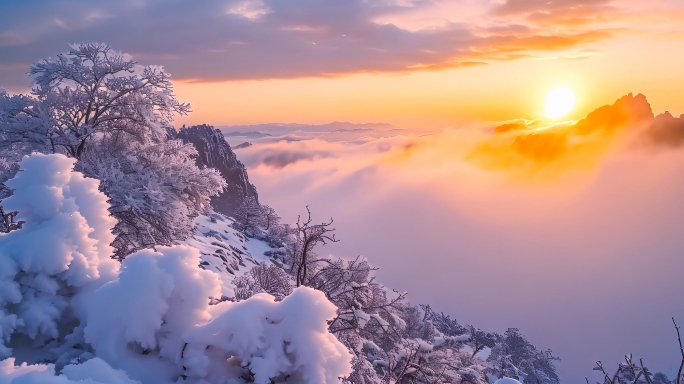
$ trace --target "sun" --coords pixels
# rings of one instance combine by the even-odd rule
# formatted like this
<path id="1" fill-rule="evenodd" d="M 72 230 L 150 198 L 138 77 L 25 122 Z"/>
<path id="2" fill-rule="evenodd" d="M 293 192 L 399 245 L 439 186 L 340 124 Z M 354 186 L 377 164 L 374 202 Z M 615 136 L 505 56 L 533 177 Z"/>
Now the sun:
<path id="1" fill-rule="evenodd" d="M 557 119 L 567 114 L 573 107 L 575 103 L 575 97 L 572 91 L 566 87 L 558 87 L 549 93 L 546 98 L 546 117 L 553 119 Z"/>

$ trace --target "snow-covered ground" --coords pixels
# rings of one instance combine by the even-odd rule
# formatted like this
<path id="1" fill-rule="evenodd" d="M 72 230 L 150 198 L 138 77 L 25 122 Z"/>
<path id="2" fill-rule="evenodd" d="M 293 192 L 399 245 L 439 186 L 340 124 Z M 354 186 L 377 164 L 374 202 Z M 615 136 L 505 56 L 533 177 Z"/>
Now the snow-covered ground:
<path id="1" fill-rule="evenodd" d="M 195 235 L 184 243 L 199 250 L 201 255 L 201 261 L 200 265 L 203 269 L 212 271 L 220 275 L 221 290 L 224 297 L 233 298 L 235 289 L 234 281 L 236 277 L 242 276 L 252 268 L 263 263 L 270 263 L 270 258 L 263 253 L 272 249 L 266 242 L 252 238 L 248 238 L 231 226 L 233 219 L 218 213 L 210 213 L 212 214 L 199 216 L 195 221 L 197 225 Z"/>

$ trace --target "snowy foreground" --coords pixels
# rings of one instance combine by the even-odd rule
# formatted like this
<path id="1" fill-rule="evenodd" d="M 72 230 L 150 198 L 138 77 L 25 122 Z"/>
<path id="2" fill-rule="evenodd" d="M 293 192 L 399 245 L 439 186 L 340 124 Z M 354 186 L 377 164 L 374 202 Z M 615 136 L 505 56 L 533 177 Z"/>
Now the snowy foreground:
<path id="1" fill-rule="evenodd" d="M 98 181 L 72 171 L 74 160 L 61 155 L 33 155 L 22 160 L 21 170 L 7 185 L 14 190 L 14 195 L 4 201 L 6 208 L 21 212 L 24 227 L 0 237 L 0 359 L 0 383 L 193 383 L 238 383 L 247 380 L 264 384 L 286 371 L 292 383 L 332 383 L 351 372 L 351 356 L 345 346 L 329 333 L 326 321 L 336 317 L 336 308 L 321 292 L 302 286 L 278 303 L 271 295 L 261 293 L 239 302 L 225 301 L 209 306 L 209 299 L 233 295 L 232 277 L 261 262 L 250 255 L 249 249 L 262 254 L 265 244 L 246 240 L 225 225 L 222 234 L 211 228 L 211 223 L 222 217 L 203 218 L 197 230 L 211 237 L 197 236 L 185 245 L 140 251 L 128 257 L 120 264 L 111 258 L 114 220 L 109 214 L 106 196 L 98 191 Z M 240 377 L 248 363 L 254 377 Z M 29 362 L 17 366 L 16 360 Z M 47 360 L 56 364 L 39 364 Z"/>
<path id="2" fill-rule="evenodd" d="M 58 383 L 119 384 L 142 383 L 191 383 L 216 384 L 285 382 L 319 384 L 339 382 L 342 377 L 349 378 L 354 369 L 354 360 L 349 348 L 329 332 L 329 321 L 343 316 L 321 291 L 303 286 L 277 297 L 264 293 L 254 293 L 245 283 L 256 269 L 273 267 L 282 272 L 277 260 L 264 255 L 273 249 L 265 242 L 248 238 L 231 227 L 232 219 L 214 213 L 196 218 L 196 234 L 181 245 L 142 250 L 128 256 L 120 263 L 112 258 L 115 220 L 109 215 L 107 197 L 98 190 L 99 181 L 73 171 L 74 160 L 62 155 L 33 154 L 20 162 L 21 170 L 7 184 L 15 193 L 3 201 L 5 209 L 21 212 L 22 228 L 0 235 L 0 384 Z M 432 344 L 416 338 L 416 353 L 426 354 L 443 344 L 467 342 L 469 335 L 451 337 L 435 332 Z M 360 348 L 367 349 L 374 366 L 387 367 L 391 362 L 373 357 L 380 348 L 370 340 L 359 339 Z M 382 325 L 387 323 L 376 314 L 369 314 L 357 309 L 352 313 L 366 324 L 372 319 Z M 478 377 L 466 368 L 459 368 L 459 376 Z M 519 384 L 516 380 L 503 378 L 497 384 Z M 473 350 L 466 346 L 462 355 L 474 356 Z"/>

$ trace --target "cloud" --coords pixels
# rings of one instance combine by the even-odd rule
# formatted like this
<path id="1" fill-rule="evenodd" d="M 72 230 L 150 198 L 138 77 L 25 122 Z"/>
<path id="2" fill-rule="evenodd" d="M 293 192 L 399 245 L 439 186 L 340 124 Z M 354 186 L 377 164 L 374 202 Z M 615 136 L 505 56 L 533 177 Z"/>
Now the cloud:
<path id="1" fill-rule="evenodd" d="M 647 100 L 641 95 L 628 95 L 577 122 L 550 125 L 541 121 L 509 120 L 510 129 L 497 130 L 495 124 L 475 124 L 422 137 L 410 133 L 363 142 L 327 142 L 325 136 L 294 142 L 264 142 L 242 150 L 237 155 L 247 164 L 250 177 L 259 190 L 261 201 L 277 209 L 286 222 L 294 222 L 308 204 L 316 220 L 334 218 L 340 243 L 322 248 L 317 252 L 351 257 L 362 253 L 380 268 L 379 280 L 393 288 L 409 291 L 412 303 L 428 303 L 462 321 L 498 331 L 517 326 L 540 348 L 551 348 L 564 359 L 560 366 L 562 381 L 576 382 L 591 374 L 594 361 L 619 362 L 631 351 L 656 371 L 678 366 L 676 343 L 672 344 L 670 316 L 684 317 L 684 310 L 674 308 L 684 286 L 676 266 L 681 264 L 684 183 L 679 176 L 684 170 L 684 151 L 671 149 L 670 143 L 681 141 L 667 138 L 665 146 L 651 141 L 655 132 L 675 130 L 682 118 L 658 117 L 653 119 Z M 279 153 L 324 151 L 328 157 L 300 160 L 276 170 L 258 152 Z M 469 157 L 482 144 L 492 148 L 478 160 Z M 501 164 L 493 169 L 482 163 L 486 157 Z"/>
<path id="2" fill-rule="evenodd" d="M 19 46 L 28 44 L 29 40 L 25 37 L 15 31 L 5 31 L 0 33 L 0 47 Z"/>
<path id="3" fill-rule="evenodd" d="M 644 95 L 629 94 L 617 100 L 611 105 L 606 105 L 598 108 L 579 121 L 547 125 L 540 121 L 514 120 L 500 125 L 494 129 L 494 135 L 484 137 L 468 152 L 467 159 L 488 170 L 505 171 L 519 179 L 542 179 L 561 176 L 570 170 L 585 168 L 594 169 L 612 152 L 623 147 L 642 146 L 647 141 L 652 144 L 659 144 L 658 140 L 648 139 L 656 136 L 672 138 L 676 137 L 677 133 L 670 133 L 676 123 L 664 122 L 663 118 L 655 121 L 651 107 Z M 662 128 L 652 128 L 652 124 Z"/>
<path id="4" fill-rule="evenodd" d="M 501 16 L 522 16 L 530 21 L 554 22 L 564 24 L 584 24 L 596 21 L 608 15 L 613 14 L 620 10 L 612 0 L 508 0 L 493 10 L 495 14 Z"/>
<path id="5" fill-rule="evenodd" d="M 302 160 L 307 160 L 311 161 L 332 156 L 331 153 L 319 150 L 304 150 L 303 148 L 299 150 L 280 150 L 276 151 L 267 149 L 259 151 L 259 159 L 252 161 L 257 161 L 267 166 L 279 169 Z"/>
<path id="6" fill-rule="evenodd" d="M 534 51 L 549 51 L 581 46 L 614 37 L 620 30 L 589 25 L 544 27 L 534 21 L 500 20 L 498 18 L 522 12 L 558 12 L 579 7 L 588 14 L 613 12 L 613 8 L 601 2 L 598 6 L 561 2 L 548 5 L 544 2 L 507 2 L 491 14 L 484 13 L 477 18 L 459 18 L 457 13 L 442 16 L 449 22 L 437 22 L 413 29 L 378 20 L 388 16 L 400 18 L 423 12 L 438 12 L 431 1 L 393 1 L 371 2 L 360 0 L 337 1 L 323 0 L 227 0 L 198 4 L 190 1 L 168 2 L 158 0 L 97 3 L 81 0 L 60 4 L 48 1 L 34 0 L 3 5 L 5 11 L 0 14 L 0 44 L 3 48 L 0 64 L 0 83 L 10 86 L 26 85 L 28 81 L 24 74 L 30 63 L 66 50 L 66 43 L 86 41 L 105 41 L 146 64 L 164 64 L 177 80 L 208 81 L 336 76 L 358 73 L 410 72 L 417 70 L 433 70 L 485 64 L 497 60 L 511 60 L 534 55 Z M 19 64 L 26 66 L 23 71 L 10 69 Z M 463 3 L 464 12 L 471 5 Z"/>
<path id="7" fill-rule="evenodd" d="M 408 130 L 396 130 L 384 125 L 343 125 L 347 129 L 332 129 L 348 122 L 323 125 L 266 125 L 241 127 L 245 130 L 279 131 L 281 135 L 252 140 L 256 145 L 244 151 L 244 160 L 250 168 L 264 166 L 279 169 L 300 162 L 320 164 L 333 163 L 345 158 L 344 167 L 335 169 L 351 173 L 371 167 L 411 167 L 416 159 L 429 159 L 431 164 L 423 164 L 428 168 L 440 168 L 449 163 L 455 167 L 473 166 L 487 172 L 494 172 L 507 179 L 522 182 L 544 183 L 564 177 L 569 172 L 595 169 L 614 153 L 629 149 L 659 146 L 677 146 L 684 141 L 683 118 L 676 119 L 667 113 L 655 118 L 646 97 L 641 94 L 628 94 L 611 104 L 597 108 L 581 120 L 556 123 L 549 123 L 545 121 L 520 119 L 503 122 L 497 126 L 481 125 L 419 136 Z M 282 134 L 289 127 L 294 133 Z M 232 132 L 234 126 L 225 129 Z"/>

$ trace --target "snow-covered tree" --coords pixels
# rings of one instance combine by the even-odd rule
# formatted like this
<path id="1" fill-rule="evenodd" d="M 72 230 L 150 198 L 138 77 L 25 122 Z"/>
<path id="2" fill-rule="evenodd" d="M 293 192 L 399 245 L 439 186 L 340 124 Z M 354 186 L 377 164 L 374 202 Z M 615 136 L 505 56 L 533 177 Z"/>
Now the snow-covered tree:
<path id="1" fill-rule="evenodd" d="M 233 215 L 235 220 L 233 225 L 238 230 L 250 236 L 256 235 L 262 228 L 266 226 L 266 216 L 263 208 L 254 197 L 251 196 L 246 198 L 243 202 L 235 211 Z"/>
<path id="2" fill-rule="evenodd" d="M 226 182 L 215 169 L 198 169 L 193 158 L 198 154 L 192 145 L 183 145 L 180 140 L 168 140 L 174 114 L 184 115 L 190 111 L 189 105 L 176 101 L 169 75 L 160 66 L 142 66 L 122 53 L 114 51 L 106 44 L 76 44 L 67 52 L 31 65 L 30 71 L 34 84 L 31 96 L 0 94 L 0 150 L 7 165 L 0 164 L 0 200 L 10 194 L 3 190 L 3 180 L 10 177 L 21 157 L 32 152 L 64 154 L 77 159 L 76 168 L 88 176 L 102 180 L 101 189 L 111 198 L 112 212 L 119 222 L 115 229 L 117 257 L 122 258 L 137 250 L 158 245 L 169 245 L 186 238 L 193 232 L 192 218 L 210 209 L 210 197 L 220 194 Z M 0 230 L 7 231 L 16 227 L 11 212 L 3 209 Z"/>
<path id="3" fill-rule="evenodd" d="M 262 208 L 263 215 L 265 219 L 265 230 L 268 231 L 271 227 L 278 226 L 280 222 L 280 217 L 273 208 L 267 205 L 263 205 Z"/>
<path id="4" fill-rule="evenodd" d="M 32 132 L 28 129 L 22 136 L 18 137 L 13 133 L 13 127 L 19 126 L 26 127 L 33 127 L 40 126 L 41 122 L 37 119 L 22 113 L 25 108 L 34 101 L 29 97 L 20 95 L 9 96 L 5 90 L 0 89 L 0 202 L 12 194 L 11 189 L 5 185 L 6 181 L 14 177 L 19 168 L 18 163 L 23 156 L 43 147 L 33 145 L 30 140 Z M 0 204 L 0 233 L 6 233 L 19 227 L 20 223 L 14 221 L 16 213 L 8 210 Z"/>
<path id="5" fill-rule="evenodd" d="M 302 220 L 300 215 L 297 221 L 294 241 L 290 244 L 291 266 L 290 270 L 295 272 L 296 280 L 296 286 L 305 285 L 308 278 L 313 275 L 320 261 L 314 251 L 314 248 L 319 244 L 324 245 L 328 242 L 338 242 L 333 233 L 335 229 L 330 227 L 333 222 L 332 218 L 328 223 L 313 224 L 309 208 L 307 205 L 307 216 L 306 220 Z"/>
<path id="6" fill-rule="evenodd" d="M 654 376 L 652 372 L 648 368 L 644 366 L 643 359 L 637 362 L 633 361 L 632 355 L 625 355 L 625 362 L 618 364 L 616 371 L 612 374 L 606 371 L 601 361 L 597 361 L 594 370 L 600 372 L 603 376 L 601 384 L 654 384 L 654 380 L 657 376 L 658 381 L 669 381 L 665 375 L 661 373 Z"/>
<path id="7" fill-rule="evenodd" d="M 38 111 L 38 103 L 35 98 L 24 95 L 10 95 L 4 90 L 0 88 L 0 150 L 7 161 L 18 162 L 25 155 L 34 151 L 38 152 L 51 153 L 46 123 L 47 117 Z"/>
<path id="8" fill-rule="evenodd" d="M 527 341 L 517 328 L 509 328 L 499 339 L 492 349 L 488 360 L 492 365 L 491 373 L 500 378 L 507 377 L 515 378 L 525 383 L 533 384 L 537 383 L 546 384 L 559 384 L 559 380 L 552 362 L 559 358 L 553 356 L 551 350 L 543 351 L 539 350 L 533 345 Z"/>
<path id="9" fill-rule="evenodd" d="M 15 134 L 26 137 L 28 133 L 51 152 L 62 153 L 78 159 L 88 151 L 91 144 L 101 138 L 117 136 L 124 140 L 147 144 L 163 141 L 174 114 L 188 114 L 191 106 L 176 101 L 170 77 L 160 66 L 141 66 L 121 53 L 112 50 L 109 45 L 98 43 L 74 44 L 69 51 L 33 64 L 29 71 L 35 85 L 32 92 L 36 100 L 23 109 L 22 113 L 39 119 L 43 123 L 37 126 L 15 125 Z"/>
<path id="10" fill-rule="evenodd" d="M 117 237 L 113 244 L 116 249 L 116 256 L 120 259 L 137 250 L 152 247 L 156 245 L 171 245 L 190 236 L 194 229 L 193 217 L 200 213 L 207 213 L 210 209 L 210 197 L 220 193 L 226 182 L 215 169 L 197 167 L 193 158 L 196 154 L 195 148 L 190 144 L 184 144 L 179 140 L 172 140 L 144 147 L 128 152 L 124 150 L 119 151 L 105 140 L 84 156 L 77 165 L 77 169 L 81 170 L 86 174 L 101 180 L 101 188 L 110 198 L 110 212 L 119 221 L 113 230 Z"/>

